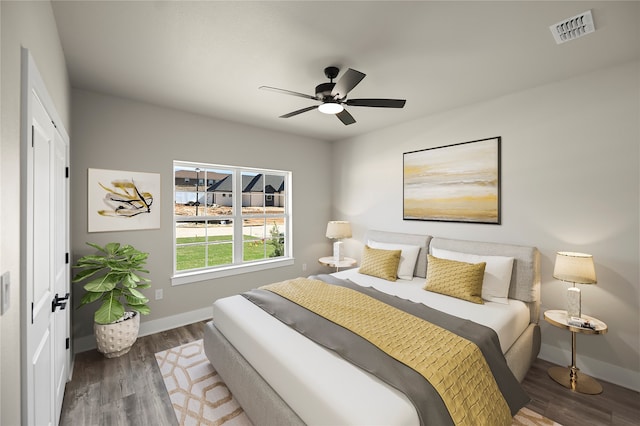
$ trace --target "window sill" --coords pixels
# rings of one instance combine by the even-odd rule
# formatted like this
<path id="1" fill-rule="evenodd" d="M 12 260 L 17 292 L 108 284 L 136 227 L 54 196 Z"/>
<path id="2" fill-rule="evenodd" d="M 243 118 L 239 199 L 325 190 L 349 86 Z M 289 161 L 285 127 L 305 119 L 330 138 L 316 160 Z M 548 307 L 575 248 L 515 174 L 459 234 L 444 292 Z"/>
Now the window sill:
<path id="1" fill-rule="evenodd" d="M 171 277 L 171 285 L 174 286 L 214 279 L 224 277 L 259 271 L 269 269 L 294 265 L 294 258 L 283 258 L 281 259 L 264 261 L 247 264 L 230 266 L 212 270 L 201 271 L 182 273 L 177 274 Z"/>

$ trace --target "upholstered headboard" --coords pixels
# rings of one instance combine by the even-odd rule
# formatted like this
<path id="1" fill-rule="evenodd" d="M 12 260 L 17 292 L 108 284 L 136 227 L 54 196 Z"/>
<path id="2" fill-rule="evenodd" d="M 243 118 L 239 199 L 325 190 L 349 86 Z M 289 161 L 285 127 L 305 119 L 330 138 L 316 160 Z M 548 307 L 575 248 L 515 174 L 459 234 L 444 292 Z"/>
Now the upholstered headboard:
<path id="1" fill-rule="evenodd" d="M 520 300 L 528 304 L 531 315 L 531 322 L 537 323 L 539 318 L 540 302 L 540 254 L 536 247 L 487 242 L 482 242 L 433 237 L 429 235 L 410 234 L 373 230 L 368 230 L 364 244 L 371 240 L 379 242 L 414 245 L 421 247 L 413 274 L 418 277 L 426 277 L 427 265 L 427 254 L 432 247 L 465 253 L 490 256 L 492 255 L 513 257 L 514 261 L 509 292 L 509 298 Z"/>

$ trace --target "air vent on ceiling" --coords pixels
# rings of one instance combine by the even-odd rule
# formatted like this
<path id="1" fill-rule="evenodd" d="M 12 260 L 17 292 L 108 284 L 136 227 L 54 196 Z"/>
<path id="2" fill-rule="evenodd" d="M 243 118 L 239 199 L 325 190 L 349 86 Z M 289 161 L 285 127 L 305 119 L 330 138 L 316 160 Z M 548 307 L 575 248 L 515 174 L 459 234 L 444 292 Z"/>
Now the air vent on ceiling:
<path id="1" fill-rule="evenodd" d="M 551 26 L 550 29 L 557 44 L 561 44 L 578 38 L 595 31 L 595 28 L 592 15 L 590 10 L 583 13 L 567 19 Z"/>

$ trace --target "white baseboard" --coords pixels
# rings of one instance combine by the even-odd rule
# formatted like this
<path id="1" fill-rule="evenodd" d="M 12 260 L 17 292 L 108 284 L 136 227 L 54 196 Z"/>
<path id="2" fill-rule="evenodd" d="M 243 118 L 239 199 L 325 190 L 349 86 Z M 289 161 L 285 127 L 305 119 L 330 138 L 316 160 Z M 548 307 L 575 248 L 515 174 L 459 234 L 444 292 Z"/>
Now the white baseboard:
<path id="1" fill-rule="evenodd" d="M 577 353 L 576 365 L 582 372 L 597 379 L 605 381 L 636 391 L 640 391 L 640 372 L 627 369 L 582 355 L 583 354 Z M 539 358 L 563 366 L 567 366 L 571 364 L 571 351 L 542 343 Z"/>
<path id="2" fill-rule="evenodd" d="M 208 307 L 158 319 L 140 323 L 139 337 L 145 336 L 198 322 L 212 318 L 212 307 Z M 94 349 L 96 348 L 95 336 L 92 333 L 91 335 L 74 338 L 73 349 L 74 347 L 74 354 Z"/>

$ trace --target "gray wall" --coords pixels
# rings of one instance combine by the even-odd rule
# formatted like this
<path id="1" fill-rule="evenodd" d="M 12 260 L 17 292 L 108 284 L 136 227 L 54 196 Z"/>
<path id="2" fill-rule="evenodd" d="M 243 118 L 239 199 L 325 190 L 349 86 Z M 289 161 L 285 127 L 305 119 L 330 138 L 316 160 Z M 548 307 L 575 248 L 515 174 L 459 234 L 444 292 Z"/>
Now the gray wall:
<path id="1" fill-rule="evenodd" d="M 151 314 L 142 318 L 141 335 L 177 326 L 210 316 L 210 305 L 217 298 L 247 290 L 255 286 L 320 271 L 317 258 L 328 254 L 330 242 L 323 236 L 330 212 L 331 176 L 331 145 L 327 142 L 278 133 L 86 91 L 72 90 L 73 146 L 71 157 L 72 251 L 75 258 L 93 251 L 84 242 L 106 243 L 112 241 L 131 244 L 140 250 L 150 252 L 148 266 L 153 287 L 145 291 L 150 300 Z M 172 287 L 170 280 L 172 269 L 173 160 L 200 161 L 221 164 L 289 170 L 293 173 L 293 224 L 295 265 Z M 87 233 L 87 168 L 161 173 L 161 229 L 121 232 Z M 74 337 L 78 352 L 92 345 L 92 315 L 94 308 L 90 305 L 74 312 Z M 154 301 L 155 289 L 163 289 L 164 299 Z M 74 296 L 83 290 L 77 284 Z M 308 270 L 302 271 L 302 264 L 307 264 Z"/>
<path id="2" fill-rule="evenodd" d="M 599 285 L 581 286 L 584 312 L 605 321 L 609 327 L 608 334 L 600 336 L 578 335 L 578 367 L 598 377 L 640 390 L 640 330 L 639 221 L 640 63 L 634 62 L 447 112 L 337 143 L 333 152 L 334 172 L 341 184 L 333 187 L 334 216 L 354 222 L 354 238 L 346 243 L 347 256 L 359 258 L 362 239 L 367 228 L 422 233 L 446 237 L 538 246 L 542 255 L 542 309 L 564 309 L 567 285 L 552 278 L 555 252 L 565 250 L 593 253 Z M 490 225 L 411 221 L 402 220 L 402 164 L 404 152 L 485 138 L 502 135 L 502 226 Z M 542 358 L 564 365 L 570 365 L 571 335 L 542 321 Z"/>
<path id="3" fill-rule="evenodd" d="M 66 129 L 70 129 L 70 89 L 65 62 L 50 2 L 22 2 L 0 1 L 1 26 L 1 104 L 0 181 L 2 189 L 0 196 L 0 273 L 10 272 L 11 281 L 11 307 L 0 319 L 0 425 L 20 425 L 20 320 L 21 316 L 20 297 L 20 225 L 20 128 L 21 46 L 29 49 L 43 78 L 60 117 Z"/>

